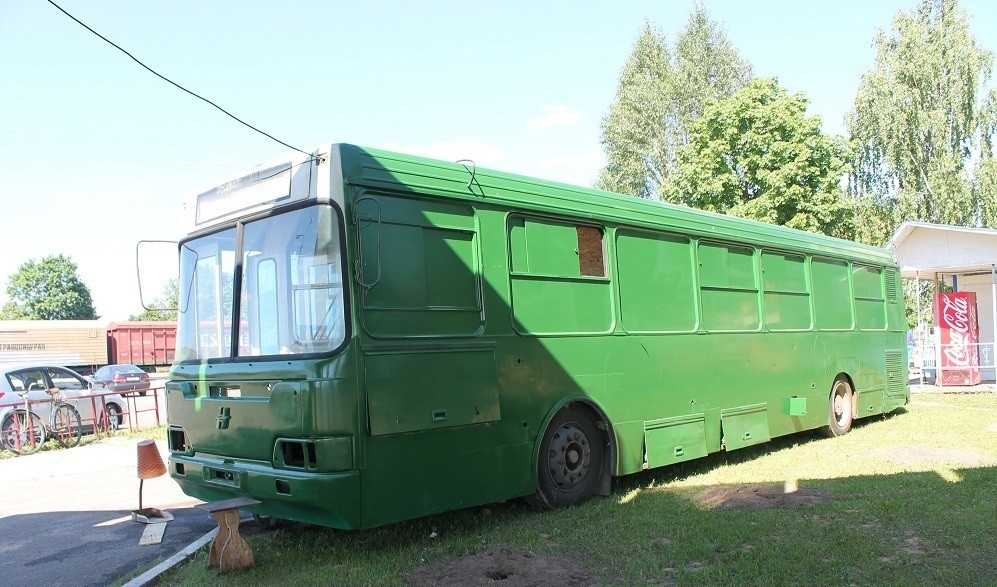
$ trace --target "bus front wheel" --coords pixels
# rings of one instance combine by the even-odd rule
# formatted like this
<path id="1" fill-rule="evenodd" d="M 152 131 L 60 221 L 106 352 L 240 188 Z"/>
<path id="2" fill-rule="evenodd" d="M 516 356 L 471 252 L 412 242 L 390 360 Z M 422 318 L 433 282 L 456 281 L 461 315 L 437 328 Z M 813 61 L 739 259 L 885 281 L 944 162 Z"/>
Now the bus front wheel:
<path id="1" fill-rule="evenodd" d="M 854 418 L 854 393 L 850 384 L 844 378 L 838 377 L 832 386 L 829 401 L 829 425 L 821 430 L 825 437 L 836 437 L 844 435 L 851 430 Z"/>
<path id="2" fill-rule="evenodd" d="M 560 410 L 549 423 L 541 443 L 538 461 L 538 492 L 527 499 L 533 506 L 549 509 L 583 503 L 594 493 L 602 473 L 604 447 L 601 434 L 590 411 L 574 403 Z"/>

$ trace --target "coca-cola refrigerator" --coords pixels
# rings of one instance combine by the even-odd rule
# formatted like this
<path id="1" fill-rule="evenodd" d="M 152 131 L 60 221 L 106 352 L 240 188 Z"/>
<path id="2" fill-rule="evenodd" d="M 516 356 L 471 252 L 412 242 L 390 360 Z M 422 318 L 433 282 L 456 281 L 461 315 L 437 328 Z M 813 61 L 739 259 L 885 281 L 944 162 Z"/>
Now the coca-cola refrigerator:
<path id="1" fill-rule="evenodd" d="M 952 292 L 948 293 L 936 293 L 934 299 L 934 312 L 938 343 L 937 382 L 940 386 L 963 386 L 980 384 L 981 378 L 979 355 L 979 332 L 976 293 L 972 292 Z"/>

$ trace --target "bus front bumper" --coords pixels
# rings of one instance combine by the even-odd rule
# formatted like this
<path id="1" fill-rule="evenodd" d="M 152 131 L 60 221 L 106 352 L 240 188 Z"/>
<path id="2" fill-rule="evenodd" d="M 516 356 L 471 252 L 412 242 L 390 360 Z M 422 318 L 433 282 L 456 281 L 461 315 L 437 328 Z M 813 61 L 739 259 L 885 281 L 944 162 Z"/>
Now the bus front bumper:
<path id="1" fill-rule="evenodd" d="M 360 528 L 360 474 L 357 470 L 329 473 L 319 473 L 275 468 L 266 463 L 214 458 L 173 453 L 169 458 L 168 468 L 170 475 L 187 495 L 206 501 L 215 501 L 242 496 L 251 497 L 261 501 L 261 505 L 245 508 L 256 514 L 343 529 Z"/>

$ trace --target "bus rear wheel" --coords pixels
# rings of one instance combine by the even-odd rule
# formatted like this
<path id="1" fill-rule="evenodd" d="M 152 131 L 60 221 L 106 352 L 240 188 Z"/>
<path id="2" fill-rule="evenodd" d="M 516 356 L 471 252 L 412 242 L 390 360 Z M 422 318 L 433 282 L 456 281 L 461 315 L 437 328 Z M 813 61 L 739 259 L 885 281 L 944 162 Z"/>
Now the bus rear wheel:
<path id="1" fill-rule="evenodd" d="M 558 412 L 550 422 L 542 439 L 538 461 L 538 492 L 527 499 L 533 506 L 550 509 L 583 503 L 594 493 L 602 473 L 603 455 L 604 448 L 601 434 L 590 411 L 578 405 L 569 405 Z"/>
<path id="2" fill-rule="evenodd" d="M 836 437 L 844 435 L 851 430 L 854 419 L 853 403 L 854 397 L 854 392 L 848 381 L 840 377 L 833 383 L 829 399 L 829 425 L 821 430 L 822 434 L 827 437 Z"/>

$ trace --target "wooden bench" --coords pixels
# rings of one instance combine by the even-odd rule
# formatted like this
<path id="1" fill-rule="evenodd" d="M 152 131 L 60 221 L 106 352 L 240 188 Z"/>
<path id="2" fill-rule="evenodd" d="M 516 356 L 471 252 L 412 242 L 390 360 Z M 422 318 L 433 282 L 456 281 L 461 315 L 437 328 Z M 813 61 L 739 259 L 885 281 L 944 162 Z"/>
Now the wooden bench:
<path id="1" fill-rule="evenodd" d="M 262 504 L 261 501 L 246 497 L 238 497 L 231 499 L 203 504 L 197 507 L 213 515 L 218 524 L 218 531 L 210 548 L 209 557 L 209 565 L 217 567 L 223 572 L 239 569 L 244 569 L 254 567 L 255 563 L 251 549 L 239 533 L 239 508 Z"/>

